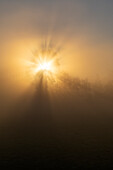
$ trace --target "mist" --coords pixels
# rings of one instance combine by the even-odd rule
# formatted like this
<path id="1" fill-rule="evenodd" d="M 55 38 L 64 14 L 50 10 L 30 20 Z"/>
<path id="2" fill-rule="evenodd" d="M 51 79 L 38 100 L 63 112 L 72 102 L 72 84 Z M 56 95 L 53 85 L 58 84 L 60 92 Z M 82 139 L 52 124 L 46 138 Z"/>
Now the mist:
<path id="1" fill-rule="evenodd" d="M 113 168 L 112 159 L 113 161 L 113 129 L 113 80 L 112 76 L 113 70 L 113 52 L 112 48 L 113 44 L 113 21 L 113 9 L 112 11 L 113 2 L 109 0 L 92 1 L 88 0 L 37 0 L 28 1 L 24 0 L 20 1 L 15 0 L 1 0 L 0 4 L 0 91 L 0 156 L 1 168 L 24 168 L 31 167 L 31 169 L 67 169 L 87 168 L 94 169 Z M 34 64 L 40 55 L 48 55 L 51 59 L 55 58 L 55 65 L 57 69 L 55 73 L 40 71 L 34 74 Z"/>

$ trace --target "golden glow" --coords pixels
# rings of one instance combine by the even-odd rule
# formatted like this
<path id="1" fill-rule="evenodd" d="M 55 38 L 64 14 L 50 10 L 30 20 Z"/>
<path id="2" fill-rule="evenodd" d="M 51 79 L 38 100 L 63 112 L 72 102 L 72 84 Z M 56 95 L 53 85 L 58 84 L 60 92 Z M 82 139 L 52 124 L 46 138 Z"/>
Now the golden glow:
<path id="1" fill-rule="evenodd" d="M 42 49 L 42 47 L 38 50 L 34 51 L 30 57 L 29 55 L 29 59 L 25 61 L 27 62 L 26 63 L 28 68 L 28 74 L 29 74 L 31 79 L 35 79 L 36 77 L 36 79 L 42 77 L 49 81 L 49 80 L 53 82 L 54 81 L 56 82 L 57 77 L 60 72 L 60 65 L 59 58 L 60 60 L 59 51 L 58 49 L 53 47 L 51 49 L 50 47 L 52 46 L 48 45 L 50 46 L 44 46 Z"/>
<path id="2" fill-rule="evenodd" d="M 51 62 L 43 62 L 45 63 L 40 63 L 38 70 L 40 70 L 51 71 Z"/>
<path id="3" fill-rule="evenodd" d="M 51 74 L 49 75 L 57 74 L 58 72 L 58 65 L 55 58 L 51 59 L 50 58 L 50 57 L 45 56 L 47 57 L 40 57 L 42 56 L 38 57 L 34 60 L 32 61 L 27 61 L 27 64 L 29 69 L 29 73 L 34 76 L 41 72 L 44 73 L 46 72 L 47 73 L 47 72 Z M 49 74 L 44 74 L 44 75 L 48 75 Z"/>
<path id="4" fill-rule="evenodd" d="M 37 69 L 36 67 L 35 72 L 44 71 L 46 71 L 53 72 L 54 68 L 54 61 L 53 60 L 47 61 L 47 59 L 44 59 L 40 58 L 40 60 L 38 60 L 36 64 L 37 66 L 36 65 Z"/>

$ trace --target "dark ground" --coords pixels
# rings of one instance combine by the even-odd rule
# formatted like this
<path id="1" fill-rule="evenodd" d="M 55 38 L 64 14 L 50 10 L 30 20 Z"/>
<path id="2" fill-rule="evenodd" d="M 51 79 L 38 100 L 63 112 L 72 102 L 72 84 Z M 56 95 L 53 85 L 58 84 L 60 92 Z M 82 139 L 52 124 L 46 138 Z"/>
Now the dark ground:
<path id="1" fill-rule="evenodd" d="M 54 107 L 52 108 L 48 93 L 44 91 L 40 87 L 40 93 L 35 93 L 35 94 L 30 102 L 26 104 L 26 108 L 24 105 L 28 98 L 27 95 L 18 101 L 16 106 L 13 109 L 13 114 L 12 118 L 5 123 L 1 125 L 0 130 L 0 169 L 40 169 L 86 169 L 113 169 L 113 111 L 112 98 L 108 99 L 107 96 L 102 97 L 102 96 L 98 94 L 93 95 L 93 97 L 89 95 L 80 97 L 80 99 L 76 96 L 72 97 L 72 96 L 68 97 L 64 96 L 53 99 Z"/>

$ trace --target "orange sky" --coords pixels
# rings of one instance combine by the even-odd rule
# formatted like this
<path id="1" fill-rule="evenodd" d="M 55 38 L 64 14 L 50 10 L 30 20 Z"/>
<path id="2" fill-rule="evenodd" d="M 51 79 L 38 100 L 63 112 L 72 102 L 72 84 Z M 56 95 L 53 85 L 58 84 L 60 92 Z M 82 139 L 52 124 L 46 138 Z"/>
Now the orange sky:
<path id="1" fill-rule="evenodd" d="M 61 64 L 61 68 L 68 73 L 73 76 L 92 81 L 99 80 L 103 81 L 107 81 L 112 79 L 113 66 L 113 39 L 112 22 L 113 14 L 111 6 L 113 5 L 113 2 L 109 0 L 107 1 L 100 0 L 99 2 L 89 2 L 88 0 L 72 1 L 53 1 L 49 0 L 45 1 L 28 1 L 17 1 L 11 0 L 10 2 L 7 0 L 5 0 L 0 2 L 1 3 L 0 8 L 0 21 L 1 19 L 0 38 L 1 36 L 0 43 L 1 48 L 0 55 L 0 76 L 3 81 L 1 81 L 10 84 L 17 84 L 17 86 L 23 84 L 27 84 L 28 78 L 26 74 L 26 67 L 24 61 L 28 59 L 32 55 L 32 51 L 40 48 L 40 46 L 43 42 L 47 41 L 47 42 L 51 41 L 54 45 L 60 47 Z"/>

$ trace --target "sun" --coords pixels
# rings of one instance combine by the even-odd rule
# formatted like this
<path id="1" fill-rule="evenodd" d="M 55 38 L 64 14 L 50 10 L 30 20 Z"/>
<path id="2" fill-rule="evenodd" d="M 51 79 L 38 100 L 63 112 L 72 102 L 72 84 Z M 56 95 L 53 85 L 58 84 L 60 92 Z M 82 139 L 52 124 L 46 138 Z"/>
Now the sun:
<path id="1" fill-rule="evenodd" d="M 44 45 L 38 50 L 37 50 L 34 52 L 32 54 L 29 58 L 29 60 L 27 60 L 28 74 L 30 75 L 31 79 L 36 77 L 36 78 L 41 75 L 46 78 L 47 77 L 57 77 L 61 69 L 60 68 L 60 62 L 61 56 L 59 54 L 59 48 L 57 47 L 55 47 L 51 45 Z"/>
<path id="2" fill-rule="evenodd" d="M 52 60 L 48 61 L 43 61 L 39 62 L 38 66 L 37 67 L 37 71 L 48 71 L 52 72 L 53 68 L 53 64 Z"/>
<path id="3" fill-rule="evenodd" d="M 47 56 L 46 58 L 40 57 L 38 59 L 34 64 L 33 70 L 34 74 L 38 74 L 38 72 L 43 72 L 41 73 L 49 72 L 47 73 L 51 72 L 49 73 L 55 73 L 56 68 L 55 65 L 55 61 L 51 59 L 47 59 Z"/>

